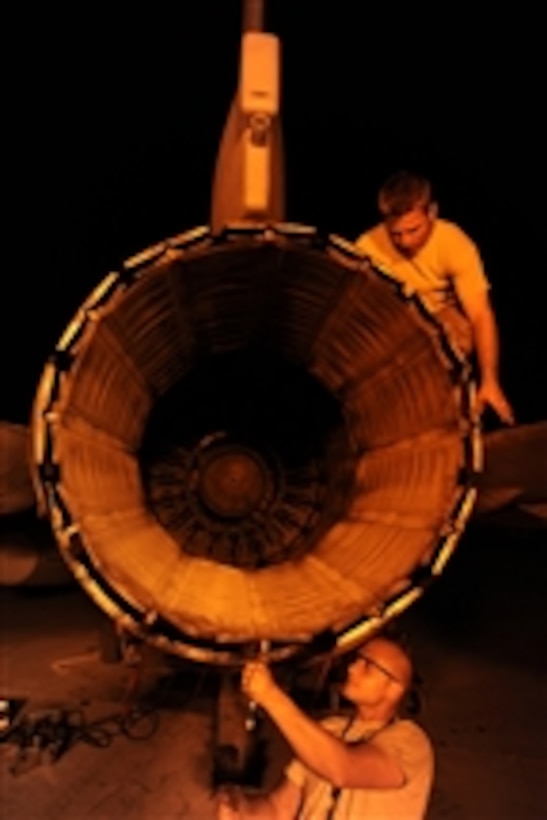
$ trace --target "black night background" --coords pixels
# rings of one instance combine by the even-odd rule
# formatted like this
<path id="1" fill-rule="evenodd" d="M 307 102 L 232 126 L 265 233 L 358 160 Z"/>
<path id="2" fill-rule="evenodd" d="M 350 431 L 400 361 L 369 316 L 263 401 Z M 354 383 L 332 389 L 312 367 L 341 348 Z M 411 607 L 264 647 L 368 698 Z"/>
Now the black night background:
<path id="1" fill-rule="evenodd" d="M 537 40 L 538 18 L 498 10 L 493 18 L 460 6 L 433 12 L 408 8 L 281 2 L 266 4 L 266 26 L 280 36 L 283 50 L 282 109 L 287 171 L 287 218 L 353 239 L 376 220 L 376 189 L 387 175 L 400 168 L 418 169 L 433 180 L 443 216 L 460 224 L 479 245 L 491 283 L 502 340 L 502 379 L 521 424 L 547 417 L 543 372 L 546 331 L 540 227 L 544 182 L 541 54 Z M 184 4 L 173 12 L 156 7 L 116 14 L 90 7 L 67 12 L 38 10 L 28 19 L 20 19 L 10 35 L 18 55 L 6 87 L 8 102 L 6 163 L 8 232 L 4 238 L 12 261 L 4 269 L 0 418 L 25 423 L 43 362 L 81 301 L 109 270 L 115 270 L 123 259 L 165 237 L 208 222 L 211 181 L 218 142 L 236 83 L 241 12 L 239 2 Z"/>

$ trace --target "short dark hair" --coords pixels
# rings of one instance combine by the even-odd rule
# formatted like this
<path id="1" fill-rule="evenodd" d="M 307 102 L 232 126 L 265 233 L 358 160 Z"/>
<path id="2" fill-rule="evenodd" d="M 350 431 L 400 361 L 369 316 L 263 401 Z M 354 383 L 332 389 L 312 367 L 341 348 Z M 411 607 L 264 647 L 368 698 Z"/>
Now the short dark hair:
<path id="1" fill-rule="evenodd" d="M 379 209 L 384 217 L 393 217 L 400 216 L 416 208 L 426 208 L 432 203 L 432 187 L 429 180 L 418 174 L 404 170 L 391 175 L 380 187 L 378 198 Z"/>

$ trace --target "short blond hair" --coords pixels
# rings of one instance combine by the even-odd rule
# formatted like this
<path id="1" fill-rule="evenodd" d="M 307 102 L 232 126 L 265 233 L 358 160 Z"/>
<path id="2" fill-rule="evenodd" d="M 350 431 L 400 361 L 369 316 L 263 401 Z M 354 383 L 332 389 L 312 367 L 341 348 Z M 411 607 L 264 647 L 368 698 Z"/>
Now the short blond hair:
<path id="1" fill-rule="evenodd" d="M 388 178 L 381 186 L 378 197 L 378 207 L 384 217 L 397 217 L 417 208 L 427 209 L 432 202 L 432 185 L 425 177 L 408 171 L 399 171 Z"/>

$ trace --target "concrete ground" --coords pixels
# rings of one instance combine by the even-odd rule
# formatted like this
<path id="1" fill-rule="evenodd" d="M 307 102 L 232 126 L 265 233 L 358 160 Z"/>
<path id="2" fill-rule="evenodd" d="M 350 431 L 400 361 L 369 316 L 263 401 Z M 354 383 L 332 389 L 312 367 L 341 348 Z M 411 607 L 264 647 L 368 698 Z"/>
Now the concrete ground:
<path id="1" fill-rule="evenodd" d="M 214 817 L 214 801 L 211 787 L 214 691 L 210 669 L 173 669 L 171 660 L 150 653 L 140 692 L 156 698 L 157 710 L 120 733 L 120 722 L 104 722 L 109 715 L 119 715 L 128 694 L 132 671 L 127 665 L 105 662 L 104 617 L 78 586 L 55 590 L 0 589 L 2 624 L 2 653 L 0 696 L 24 701 L 18 718 L 55 714 L 55 710 L 71 709 L 73 722 L 82 711 L 87 724 L 100 721 L 102 730 L 76 741 L 55 763 L 37 755 L 17 756 L 18 746 L 9 740 L 0 743 L 1 820 L 71 820 L 123 818 L 130 820 L 207 820 Z M 503 530 L 472 525 L 436 585 L 397 622 L 411 644 L 422 681 L 422 708 L 418 718 L 431 735 L 437 753 L 437 771 L 428 820 L 533 820 L 547 817 L 547 685 L 547 532 L 543 530 Z M 271 727 L 265 723 L 268 761 L 265 784 L 271 783 L 282 768 L 288 752 Z"/>

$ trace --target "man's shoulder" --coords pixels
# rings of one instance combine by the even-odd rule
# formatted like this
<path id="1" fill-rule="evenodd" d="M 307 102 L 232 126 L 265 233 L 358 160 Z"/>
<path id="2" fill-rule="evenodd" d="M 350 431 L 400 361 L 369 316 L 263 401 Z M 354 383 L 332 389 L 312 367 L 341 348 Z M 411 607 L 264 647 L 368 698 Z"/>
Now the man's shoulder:
<path id="1" fill-rule="evenodd" d="M 464 229 L 454 222 L 447 219 L 437 218 L 435 225 L 435 233 L 437 234 L 437 238 L 451 243 L 452 244 L 475 244 L 471 237 Z"/>
<path id="2" fill-rule="evenodd" d="M 372 260 L 373 264 L 390 268 L 397 262 L 397 254 L 391 241 L 384 223 L 378 223 L 378 224 L 359 235 L 354 243 L 357 250 L 362 254 Z"/>
<path id="3" fill-rule="evenodd" d="M 388 727 L 391 732 L 409 736 L 413 736 L 428 737 L 426 731 L 413 719 L 405 717 L 394 720 Z"/>
<path id="4" fill-rule="evenodd" d="M 427 733 L 418 723 L 410 719 L 402 718 L 395 721 L 386 728 L 379 739 L 381 744 L 383 742 L 390 745 L 411 747 L 416 750 L 421 749 L 428 752 L 431 748 L 431 742 Z"/>
<path id="5" fill-rule="evenodd" d="M 385 237 L 386 231 L 384 223 L 380 222 L 360 234 L 356 239 L 354 243 L 357 247 L 380 241 Z"/>

